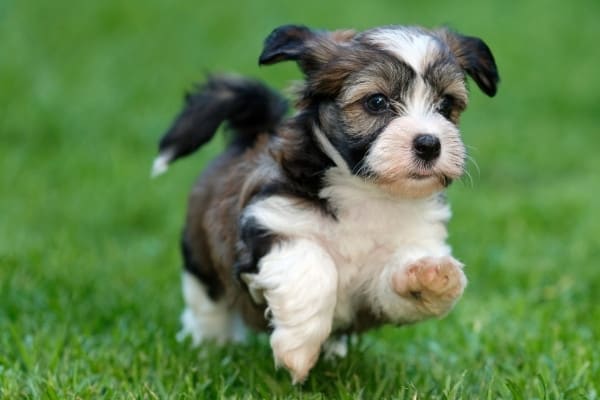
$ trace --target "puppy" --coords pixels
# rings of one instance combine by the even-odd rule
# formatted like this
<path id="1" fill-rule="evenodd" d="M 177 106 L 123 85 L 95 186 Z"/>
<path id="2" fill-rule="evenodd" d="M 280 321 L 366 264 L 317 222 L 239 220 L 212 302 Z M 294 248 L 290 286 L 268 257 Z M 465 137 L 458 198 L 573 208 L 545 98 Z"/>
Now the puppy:
<path id="1" fill-rule="evenodd" d="M 447 314 L 463 293 L 467 281 L 461 263 L 450 254 L 446 226 L 451 214 L 443 191 L 464 172 L 466 152 L 459 133 L 458 121 L 468 102 L 466 74 L 489 96 L 495 96 L 499 79 L 493 55 L 484 41 L 445 29 L 431 30 L 415 27 L 387 26 L 358 33 L 351 30 L 329 32 L 289 25 L 276 28 L 265 41 L 259 64 L 268 65 L 289 60 L 296 61 L 306 79 L 298 90 L 295 115 L 286 119 L 286 102 L 276 93 L 259 82 L 233 77 L 213 77 L 186 98 L 185 106 L 159 144 L 160 153 L 154 164 L 154 173 L 163 172 L 171 162 L 191 153 L 210 140 L 221 123 L 226 122 L 232 137 L 227 149 L 206 168 L 191 193 L 181 245 L 184 263 L 183 292 L 187 307 L 183 313 L 181 338 L 190 335 L 194 344 L 210 339 L 220 342 L 243 339 L 246 327 L 268 331 L 276 365 L 286 367 L 295 383 L 304 381 L 327 343 L 333 352 L 345 353 L 344 345 L 334 338 L 387 323 L 403 325 Z"/>

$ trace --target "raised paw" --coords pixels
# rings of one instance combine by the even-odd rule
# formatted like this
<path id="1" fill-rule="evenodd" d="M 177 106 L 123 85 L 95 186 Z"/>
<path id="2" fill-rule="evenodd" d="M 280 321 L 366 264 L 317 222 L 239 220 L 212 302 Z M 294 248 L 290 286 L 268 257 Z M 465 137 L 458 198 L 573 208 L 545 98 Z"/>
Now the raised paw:
<path id="1" fill-rule="evenodd" d="M 467 281 L 463 271 L 463 265 L 452 257 L 447 256 L 439 258 L 429 257 L 420 259 L 394 274 L 392 278 L 392 285 L 394 290 L 399 296 L 411 300 L 419 310 L 429 315 L 436 316 L 442 316 L 449 312 L 453 305 L 461 296 L 466 286 Z"/>

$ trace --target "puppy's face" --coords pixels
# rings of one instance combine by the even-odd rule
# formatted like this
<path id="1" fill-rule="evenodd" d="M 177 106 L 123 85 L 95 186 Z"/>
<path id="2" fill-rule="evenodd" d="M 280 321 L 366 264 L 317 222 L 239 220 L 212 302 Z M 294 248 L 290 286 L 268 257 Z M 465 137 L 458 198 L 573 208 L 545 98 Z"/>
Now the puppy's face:
<path id="1" fill-rule="evenodd" d="M 307 76 L 307 83 L 300 104 L 318 109 L 318 124 L 353 174 L 360 176 L 395 194 L 411 197 L 422 197 L 440 190 L 462 174 L 464 169 L 465 150 L 457 126 L 460 115 L 467 105 L 466 73 L 471 75 L 483 91 L 490 95 L 495 94 L 498 77 L 493 57 L 485 44 L 478 39 L 461 36 L 445 30 L 433 32 L 417 28 L 395 27 L 378 28 L 356 35 L 352 32 L 316 33 L 301 27 L 283 27 L 293 34 L 294 40 L 297 54 L 283 59 L 296 59 Z M 267 39 L 266 50 L 270 47 Z"/>

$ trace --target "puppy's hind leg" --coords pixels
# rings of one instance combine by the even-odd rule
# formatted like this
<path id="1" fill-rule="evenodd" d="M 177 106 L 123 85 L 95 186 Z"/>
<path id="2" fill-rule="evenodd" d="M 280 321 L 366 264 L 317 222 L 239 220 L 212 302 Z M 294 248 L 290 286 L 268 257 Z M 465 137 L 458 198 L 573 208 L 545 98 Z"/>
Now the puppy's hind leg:
<path id="1" fill-rule="evenodd" d="M 342 335 L 338 337 L 331 337 L 324 343 L 323 348 L 324 358 L 328 360 L 334 360 L 338 358 L 345 358 L 348 353 L 348 341 L 349 339 L 347 335 Z"/>
<path id="2" fill-rule="evenodd" d="M 243 341 L 245 337 L 245 328 L 242 321 L 239 318 L 229 307 L 224 297 L 216 301 L 212 300 L 208 295 L 205 287 L 195 276 L 184 270 L 182 278 L 182 283 L 183 295 L 186 307 L 181 316 L 182 330 L 177 334 L 177 339 L 181 341 L 190 336 L 194 346 L 198 345 L 204 341 L 209 340 L 214 340 L 221 344 L 227 341 Z"/>
<path id="3" fill-rule="evenodd" d="M 252 287 L 261 291 L 267 303 L 274 330 L 270 338 L 276 365 L 282 365 L 289 370 L 294 383 L 303 382 L 317 360 L 323 343 L 331 333 L 337 286 L 337 272 L 333 261 L 328 253 L 318 244 L 308 239 L 295 239 L 279 244 L 260 260 L 258 274 L 253 280 Z"/>

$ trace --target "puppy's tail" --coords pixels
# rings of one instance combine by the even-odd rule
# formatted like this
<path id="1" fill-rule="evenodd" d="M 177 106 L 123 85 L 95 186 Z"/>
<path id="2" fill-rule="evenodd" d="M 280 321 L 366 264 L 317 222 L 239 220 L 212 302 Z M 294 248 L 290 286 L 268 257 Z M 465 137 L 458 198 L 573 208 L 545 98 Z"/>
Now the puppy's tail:
<path id="1" fill-rule="evenodd" d="M 276 125 L 280 122 L 287 110 L 287 103 L 285 99 L 262 83 L 252 80 L 228 76 L 215 76 L 209 78 L 207 82 L 200 86 L 193 92 L 185 95 L 185 105 L 159 143 L 159 154 L 152 165 L 152 176 L 156 176 L 166 171 L 170 163 L 179 158 L 189 155 L 211 139 L 222 122 L 226 121 L 234 133 L 234 142 L 244 145 L 251 145 L 258 134 L 272 131 Z"/>

